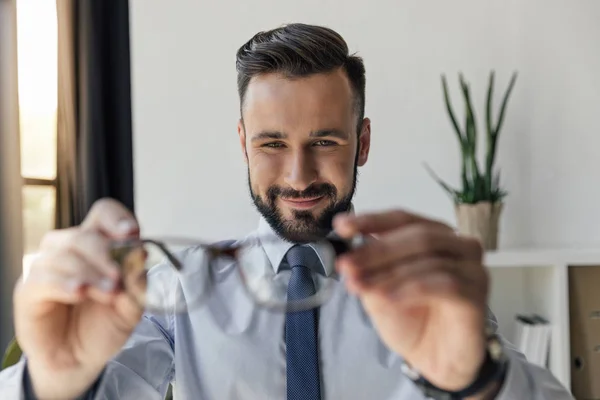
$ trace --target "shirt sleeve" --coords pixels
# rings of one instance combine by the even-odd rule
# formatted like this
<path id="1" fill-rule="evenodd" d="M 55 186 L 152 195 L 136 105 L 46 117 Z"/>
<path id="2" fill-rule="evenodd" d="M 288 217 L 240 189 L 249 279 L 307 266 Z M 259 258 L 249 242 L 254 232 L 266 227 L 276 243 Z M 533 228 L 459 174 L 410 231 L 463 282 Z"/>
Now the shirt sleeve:
<path id="1" fill-rule="evenodd" d="M 23 382 L 23 378 L 26 365 L 26 361 L 22 358 L 19 362 L 12 366 L 1 371 L 0 372 L 0 399 L 13 399 L 26 400 L 28 399 L 25 394 Z"/>
<path id="2" fill-rule="evenodd" d="M 496 400 L 510 400 L 519 399 L 542 400 L 574 400 L 574 398 L 565 387 L 560 384 L 560 383 L 548 369 L 527 362 L 524 356 L 516 351 L 508 349 L 507 352 L 509 359 L 508 370 L 502 387 L 498 395 L 496 396 Z"/>
<path id="3" fill-rule="evenodd" d="M 148 400 L 163 400 L 174 375 L 174 344 L 169 322 L 165 319 L 149 315 L 145 315 L 142 319 L 121 351 L 108 364 L 95 384 L 76 400 L 107 400 L 137 398 Z M 0 372 L 0 399 L 37 400 L 28 379 L 26 358 L 22 358 L 17 364 Z"/>
<path id="4" fill-rule="evenodd" d="M 513 400 L 517 399 L 540 400 L 575 400 L 572 395 L 558 380 L 548 369 L 542 367 L 528 362 L 523 354 L 513 345 L 505 339 L 501 337 L 504 344 L 506 354 L 508 358 L 508 367 L 503 384 L 495 400 Z M 488 308 L 488 317 L 490 325 L 497 331 L 498 325 L 497 320 L 493 313 Z"/>

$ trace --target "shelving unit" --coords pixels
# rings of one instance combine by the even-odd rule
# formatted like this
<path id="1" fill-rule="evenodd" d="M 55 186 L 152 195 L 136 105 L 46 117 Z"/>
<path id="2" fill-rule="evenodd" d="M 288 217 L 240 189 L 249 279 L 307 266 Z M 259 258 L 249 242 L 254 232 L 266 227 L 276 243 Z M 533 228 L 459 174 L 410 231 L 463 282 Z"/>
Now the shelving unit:
<path id="1" fill-rule="evenodd" d="M 549 361 L 549 368 L 565 387 L 571 388 L 571 366 L 569 316 L 569 292 L 568 269 L 580 266 L 600 266 L 600 250 L 586 249 L 502 249 L 496 252 L 488 252 L 484 261 L 490 272 L 491 284 L 490 307 L 498 319 L 501 334 L 513 343 L 515 328 L 514 318 L 517 313 L 537 313 L 548 319 L 552 326 Z"/>

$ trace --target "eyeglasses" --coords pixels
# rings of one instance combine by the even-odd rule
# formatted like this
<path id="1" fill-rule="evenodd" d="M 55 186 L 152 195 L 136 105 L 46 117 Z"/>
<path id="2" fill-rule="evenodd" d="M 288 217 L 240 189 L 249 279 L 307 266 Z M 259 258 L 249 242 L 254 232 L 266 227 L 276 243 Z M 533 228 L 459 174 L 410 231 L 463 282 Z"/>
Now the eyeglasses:
<path id="1" fill-rule="evenodd" d="M 362 240 L 358 238 L 348 241 L 336 238 L 326 238 L 311 244 L 318 259 L 310 269 L 315 287 L 315 293 L 299 300 L 288 300 L 287 291 L 292 269 L 272 265 L 265 252 L 264 247 L 281 239 L 274 236 L 262 236 L 242 240 L 229 245 L 209 244 L 187 239 L 165 238 L 148 238 L 114 242 L 111 255 L 121 268 L 121 287 L 142 307 L 153 312 L 185 312 L 202 304 L 210 294 L 226 297 L 237 296 L 241 286 L 257 306 L 280 312 L 300 311 L 320 306 L 330 298 L 334 280 L 338 278 L 335 272 L 335 259 L 353 248 Z"/>

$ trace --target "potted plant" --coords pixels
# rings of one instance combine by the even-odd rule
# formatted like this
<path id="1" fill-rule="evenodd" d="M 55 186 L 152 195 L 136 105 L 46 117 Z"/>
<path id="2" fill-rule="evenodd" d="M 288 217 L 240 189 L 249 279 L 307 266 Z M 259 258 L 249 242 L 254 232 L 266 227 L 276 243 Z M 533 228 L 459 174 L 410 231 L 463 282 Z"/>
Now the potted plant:
<path id="1" fill-rule="evenodd" d="M 426 165 L 428 170 L 432 176 L 451 197 L 454 202 L 458 233 L 478 238 L 485 250 L 496 250 L 498 243 L 499 220 L 503 207 L 503 200 L 508 192 L 500 185 L 500 172 L 494 169 L 496 157 L 498 140 L 505 114 L 508 99 L 516 81 L 517 73 L 513 74 L 502 101 L 496 122 L 492 117 L 492 100 L 494 88 L 494 72 L 492 71 L 489 77 L 486 106 L 486 131 L 485 164 L 482 170 L 477 159 L 478 140 L 479 132 L 477 128 L 476 117 L 472 104 L 469 85 L 464 79 L 463 74 L 458 75 L 465 106 L 465 126 L 463 130 L 458 123 L 453 110 L 448 92 L 446 77 L 442 75 L 442 86 L 446 108 L 460 146 L 461 154 L 461 189 L 456 189 L 445 182 Z"/>

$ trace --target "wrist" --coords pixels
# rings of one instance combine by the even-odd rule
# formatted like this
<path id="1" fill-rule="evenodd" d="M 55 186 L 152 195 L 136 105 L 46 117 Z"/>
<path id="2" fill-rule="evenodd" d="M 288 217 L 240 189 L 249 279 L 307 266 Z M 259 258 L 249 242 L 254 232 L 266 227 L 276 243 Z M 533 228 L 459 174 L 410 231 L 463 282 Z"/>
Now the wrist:
<path id="1" fill-rule="evenodd" d="M 468 400 L 486 400 L 495 398 L 500 390 L 505 378 L 508 366 L 508 361 L 504 353 L 500 338 L 494 333 L 488 330 L 485 348 L 485 358 L 476 372 L 469 382 L 464 383 L 462 377 L 460 381 L 461 387 L 456 389 L 445 387 L 448 385 L 443 385 L 437 386 L 406 364 L 403 365 L 403 372 L 423 391 L 427 398 L 443 400 L 470 399 Z"/>
<path id="2" fill-rule="evenodd" d="M 69 398 L 73 399 L 78 398 L 93 386 L 102 373 L 103 369 L 91 369 L 81 368 L 57 369 L 34 360 L 28 359 L 25 366 L 23 381 L 28 390 L 33 392 L 34 398 L 45 399 L 65 399 Z"/>
<path id="3" fill-rule="evenodd" d="M 482 336 L 481 342 L 474 346 L 474 351 L 468 356 L 461 357 L 453 361 L 451 365 L 447 366 L 444 371 L 439 371 L 440 373 L 430 378 L 426 377 L 430 383 L 443 390 L 451 392 L 458 391 L 472 384 L 478 377 L 486 361 L 487 356 L 486 341 Z"/>

